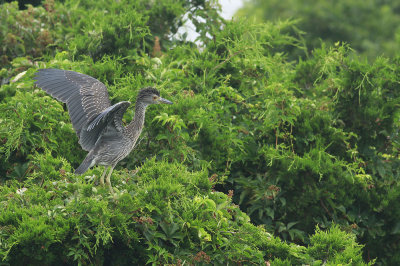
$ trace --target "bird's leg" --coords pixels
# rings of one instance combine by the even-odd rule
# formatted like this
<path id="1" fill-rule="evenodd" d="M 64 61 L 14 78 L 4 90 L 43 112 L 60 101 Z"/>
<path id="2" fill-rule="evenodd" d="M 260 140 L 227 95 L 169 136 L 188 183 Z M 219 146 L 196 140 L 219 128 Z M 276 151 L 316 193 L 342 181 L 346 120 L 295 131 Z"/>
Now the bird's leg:
<path id="1" fill-rule="evenodd" d="M 111 166 L 111 169 L 108 174 L 106 178 L 106 182 L 108 186 L 111 193 L 111 194 L 115 194 L 113 192 L 113 187 L 112 189 L 110 178 L 114 168 L 114 166 Z"/>
<path id="2" fill-rule="evenodd" d="M 103 186 L 104 186 L 104 178 L 108 169 L 108 166 L 105 166 L 104 169 L 104 171 L 100 178 L 100 185 Z"/>

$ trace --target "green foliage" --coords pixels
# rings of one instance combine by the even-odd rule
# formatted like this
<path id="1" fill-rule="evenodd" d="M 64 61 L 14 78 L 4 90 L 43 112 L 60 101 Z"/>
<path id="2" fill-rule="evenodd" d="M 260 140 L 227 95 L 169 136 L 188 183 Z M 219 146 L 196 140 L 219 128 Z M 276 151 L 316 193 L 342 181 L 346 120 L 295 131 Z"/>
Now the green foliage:
<path id="1" fill-rule="evenodd" d="M 298 61 L 292 61 L 293 55 L 306 50 L 296 21 L 256 24 L 244 20 L 222 23 L 212 1 L 162 1 L 157 5 L 143 1 L 71 1 L 51 5 L 59 18 L 68 18 L 69 24 L 55 24 L 51 34 L 62 34 L 63 42 L 55 42 L 58 50 L 43 49 L 41 59 L 26 53 L 19 57 L 10 56 L 0 75 L 11 82 L 0 87 L 0 207 L 6 211 L 0 213 L 0 254 L 5 264 L 53 263 L 61 258 L 64 264 L 216 264 L 329 265 L 345 264 L 363 265 L 363 261 L 394 265 L 398 263 L 400 225 L 399 184 L 398 93 L 399 59 L 377 58 L 372 65 L 355 56 L 347 44 L 323 45 Z M 101 174 L 101 168 L 90 169 L 84 177 L 75 177 L 72 172 L 84 158 L 64 105 L 33 86 L 33 75 L 37 68 L 61 68 L 85 73 L 105 82 L 113 103 L 123 100 L 134 101 L 139 88 L 156 86 L 164 97 L 173 100 L 173 105 L 150 106 L 146 112 L 145 128 L 135 149 L 128 158 L 119 163 L 112 177 L 117 196 L 115 201 L 105 188 L 96 186 L 95 177 Z M 188 19 L 194 19 L 203 47 L 198 50 L 193 43 L 169 38 L 183 21 L 188 9 Z M 122 120 L 129 124 L 134 110 L 130 108 Z M 157 47 L 156 36 L 160 38 L 161 47 Z"/>
<path id="2" fill-rule="evenodd" d="M 310 51 L 315 48 L 320 47 L 321 40 L 328 44 L 332 45 L 339 41 L 348 43 L 358 52 L 373 60 L 375 57 L 383 54 L 390 57 L 396 55 L 399 48 L 399 30 L 400 15 L 399 10 L 400 4 L 396 1 L 364 0 L 315 1 L 317 0 L 286 0 L 282 1 L 274 0 L 265 1 L 261 0 L 253 0 L 248 2 L 237 15 L 255 19 L 259 22 L 264 21 L 292 19 L 299 20 L 298 26 L 304 33 L 303 37 Z"/>
<path id="3" fill-rule="evenodd" d="M 287 244 L 265 232 L 261 227 L 256 227 L 249 222 L 248 216 L 239 210 L 238 206 L 232 204 L 230 196 L 211 190 L 211 184 L 205 170 L 198 172 L 189 172 L 180 164 L 156 162 L 154 158 L 147 161 L 137 173 L 118 172 L 113 177 L 113 183 L 119 191 L 117 200 L 110 196 L 106 188 L 97 187 L 81 178 L 77 178 L 67 172 L 48 181 L 36 182 L 40 179 L 30 179 L 22 188 L 20 182 L 10 181 L 0 189 L 0 202 L 2 210 L 0 217 L 0 255 L 3 263 L 14 265 L 29 261 L 30 264 L 52 264 L 61 262 L 65 264 L 140 264 L 190 263 L 199 264 L 251 263 L 262 264 L 267 258 L 272 261 L 282 259 L 292 264 L 318 262 L 320 255 L 314 251 L 327 243 L 325 238 L 335 238 L 338 246 L 337 250 L 344 248 L 350 253 L 342 256 L 338 259 L 334 255 L 335 261 L 348 262 L 349 256 L 361 258 L 360 248 L 349 235 L 335 228 L 329 232 L 317 231 L 311 242 L 316 246 L 309 249 L 292 244 Z M 40 171 L 34 174 L 40 178 Z M 323 235 L 322 240 L 318 239 L 319 235 Z"/>
<path id="4" fill-rule="evenodd" d="M 49 96 L 45 95 L 42 91 L 38 89 L 32 90 L 32 75 L 33 71 L 28 71 L 20 81 L 18 85 L 13 84 L 1 86 L 11 88 L 16 92 L 14 96 L 3 100 L 0 105 L 1 115 L 0 137 L 4 145 L 0 148 L 1 160 L 1 170 L 9 172 L 7 169 L 14 167 L 19 168 L 16 164 L 28 162 L 30 156 L 36 152 L 44 152 L 45 150 L 56 151 L 59 155 L 64 154 L 64 151 L 75 145 L 77 139 L 74 134 L 67 113 L 64 113 L 62 106 L 58 103 L 54 104 L 54 100 Z M 66 156 L 71 162 L 76 160 L 76 154 L 70 156 Z M 12 177 L 22 178 L 22 173 L 15 175 L 16 171 Z M 58 139 L 65 140 L 59 143 Z M 31 168 L 30 164 L 27 168 Z"/>
<path id="5" fill-rule="evenodd" d="M 45 2 L 44 7 L 33 7 L 29 4 L 27 9 L 22 11 L 18 11 L 18 2 L 7 3 L 3 4 L 0 13 L 0 42 L 2 43 L 0 63 L 0 67 L 9 66 L 10 62 L 15 58 L 28 56 L 34 58 L 39 57 L 54 50 L 58 43 L 63 42 L 64 37 L 60 34 L 59 29 L 62 23 L 65 23 L 65 17 L 61 14 L 54 13 L 54 2 L 50 0 Z"/>
<path id="6" fill-rule="evenodd" d="M 354 235 L 348 234 L 340 230 L 337 225 L 333 225 L 328 231 L 322 231 L 317 227 L 315 235 L 311 236 L 310 241 L 310 245 L 308 251 L 310 255 L 318 259 L 327 265 L 357 265 L 364 264 L 360 252 L 362 247 L 356 243 Z M 329 263 L 325 262 L 329 261 Z"/>
<path id="7" fill-rule="evenodd" d="M 68 48 L 75 56 L 84 55 L 88 55 L 96 60 L 100 58 L 105 54 L 117 54 L 121 56 L 134 56 L 141 48 L 140 46 L 145 44 L 144 38 L 149 35 L 149 30 L 146 24 L 148 19 L 138 8 L 127 1 L 82 1 L 78 3 L 75 1 L 66 1 L 65 6 L 71 16 L 70 24 L 75 25 L 69 31 L 76 36 L 70 40 Z"/>
<path id="8" fill-rule="evenodd" d="M 196 24 L 196 30 L 201 34 L 203 42 L 208 39 L 207 34 L 212 29 L 218 29 L 222 19 L 217 12 L 219 6 L 209 1 L 191 1 L 181 0 L 177 1 L 167 0 L 150 2 L 145 0 L 130 1 L 126 0 L 118 1 L 97 1 L 89 0 L 79 1 L 69 0 L 60 2 L 51 0 L 45 0 L 42 7 L 28 6 L 27 10 L 19 11 L 17 2 L 3 4 L 0 15 L 0 40 L 3 44 L 0 67 L 9 67 L 11 61 L 17 57 L 26 56 L 30 59 L 48 55 L 54 55 L 55 50 L 66 50 L 71 51 L 72 56 L 77 57 L 90 55 L 94 60 L 100 60 L 105 54 L 112 55 L 117 55 L 127 60 L 136 60 L 141 53 L 148 53 L 161 54 L 163 49 L 168 49 L 171 45 L 170 37 L 177 33 L 178 28 L 186 21 L 184 15 L 190 11 L 189 19 Z M 204 19 L 214 22 L 212 27 L 205 23 Z"/>

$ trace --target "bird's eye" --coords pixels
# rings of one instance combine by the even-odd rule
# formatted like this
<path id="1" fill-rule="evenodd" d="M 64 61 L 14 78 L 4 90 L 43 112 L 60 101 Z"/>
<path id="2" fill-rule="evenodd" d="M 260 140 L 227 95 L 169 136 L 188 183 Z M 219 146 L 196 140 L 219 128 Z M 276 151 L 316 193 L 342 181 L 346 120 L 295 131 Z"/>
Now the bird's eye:
<path id="1" fill-rule="evenodd" d="M 154 101 L 157 100 L 157 96 L 154 95 L 153 98 Z"/>

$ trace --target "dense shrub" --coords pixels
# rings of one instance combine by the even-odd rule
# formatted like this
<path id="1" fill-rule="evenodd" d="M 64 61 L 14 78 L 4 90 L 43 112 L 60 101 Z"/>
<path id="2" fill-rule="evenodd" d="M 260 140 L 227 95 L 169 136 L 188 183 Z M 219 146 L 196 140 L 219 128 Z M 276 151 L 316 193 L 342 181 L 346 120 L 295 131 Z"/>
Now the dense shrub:
<path id="1" fill-rule="evenodd" d="M 188 1 L 184 0 L 174 1 L 169 0 L 157 1 L 138 0 L 134 1 L 123 0 L 119 1 L 97 1 L 87 0 L 78 2 L 73 0 L 61 1 L 45 0 L 42 6 L 34 7 L 28 4 L 26 10 L 19 11 L 17 2 L 3 4 L 0 15 L 0 40 L 2 44 L 0 67 L 8 67 L 13 58 L 24 56 L 31 59 L 40 57 L 44 55 L 54 55 L 55 50 L 69 50 L 74 57 L 89 55 L 95 60 L 101 59 L 105 54 L 118 56 L 127 59 L 135 60 L 137 55 L 144 53 L 152 53 L 159 56 L 162 52 L 161 48 L 166 49 L 171 46 L 171 38 L 188 18 L 195 23 L 197 32 L 201 35 L 202 40 L 208 39 L 207 33 L 212 29 L 218 28 L 222 20 L 218 14 L 218 6 L 208 1 Z M 188 11 L 191 15 L 187 18 L 184 16 Z"/>
<path id="2" fill-rule="evenodd" d="M 33 7 L 29 4 L 27 10 L 19 11 L 17 2 L 7 3 L 3 4 L 0 13 L 0 41 L 2 45 L 0 56 L 0 67 L 9 66 L 10 62 L 15 58 L 29 56 L 33 58 L 39 57 L 54 50 L 57 45 L 62 45 L 66 38 L 60 32 L 62 25 L 67 22 L 62 10 L 54 11 L 54 1 L 47 1 L 43 7 Z"/>
<path id="3" fill-rule="evenodd" d="M 361 256 L 360 249 L 352 237 L 334 227 L 334 232 L 317 232 L 309 249 L 282 242 L 262 229 L 251 224 L 247 215 L 240 211 L 238 206 L 231 204 L 231 196 L 211 190 L 212 185 L 205 170 L 197 172 L 189 172 L 180 164 L 157 162 L 153 159 L 147 161 L 137 173 L 121 171 L 114 174 L 113 183 L 118 191 L 118 200 L 110 196 L 107 190 L 93 185 L 93 178 L 89 175 L 87 180 L 75 177 L 69 173 L 69 166 L 64 164 L 62 159 L 54 158 L 46 154 L 46 164 L 60 169 L 57 177 L 36 184 L 42 178 L 48 178 L 37 171 L 22 188 L 20 182 L 9 181 L 0 191 L 0 202 L 2 210 L 0 217 L 0 253 L 3 263 L 14 265 L 29 263 L 30 265 L 49 264 L 85 264 L 142 265 L 148 263 L 203 264 L 250 263 L 263 264 L 265 260 L 271 260 L 272 264 L 280 265 L 281 260 L 291 264 L 314 263 L 319 264 L 322 260 L 335 262 L 350 263 Z M 328 238 L 336 239 L 335 246 L 325 247 L 326 241 L 331 242 Z M 330 253 L 327 258 L 322 251 Z"/>
<path id="4" fill-rule="evenodd" d="M 303 264 L 362 264 L 360 244 L 364 245 L 364 261 L 397 264 L 399 224 L 398 121 L 398 59 L 379 58 L 371 65 L 353 55 L 348 45 L 321 46 L 305 59 L 291 61 L 292 51 L 305 51 L 303 44 L 293 33 L 298 31 L 294 21 L 258 24 L 240 20 L 223 24 L 216 12 L 202 12 L 213 7 L 208 1 L 176 2 L 182 8 L 168 12 L 168 28 L 158 29 L 152 16 L 161 12 L 158 6 L 132 1 L 127 9 L 124 1 L 79 2 L 67 1 L 54 5 L 56 15 L 66 11 L 73 27 L 61 31 L 70 33 L 65 44 L 57 46 L 60 51 L 45 52 L 40 59 L 27 55 L 13 59 L 1 73 L 10 76 L 11 83 L 0 87 L 0 160 L 1 204 L 5 211 L 0 214 L 0 253 L 6 263 L 40 262 L 46 257 L 48 265 L 61 258 L 65 264 L 76 263 L 107 264 L 115 260 L 118 264 L 170 263 L 219 264 L 227 262 L 244 264 L 269 262 L 274 265 Z M 149 107 L 141 140 L 130 156 L 118 165 L 112 181 L 119 193 L 115 202 L 104 188 L 95 186 L 93 175 L 100 175 L 100 168 L 91 169 L 85 178 L 73 176 L 72 171 L 84 157 L 63 105 L 33 86 L 33 75 L 37 68 L 57 68 L 75 70 L 95 77 L 107 85 L 112 102 L 134 100 L 139 87 L 156 86 L 174 105 Z M 183 14 L 192 9 L 203 43 L 202 50 L 184 41 L 164 41 L 181 23 Z M 156 35 L 168 46 L 152 46 Z M 123 120 L 128 123 L 134 114 L 130 107 Z M 135 25 L 135 31 L 129 32 L 119 25 Z M 199 20 L 200 15 L 210 15 L 206 21 Z M 162 1 L 160 7 L 170 2 Z"/>
<path id="5" fill-rule="evenodd" d="M 357 51 L 372 60 L 379 55 L 396 56 L 399 49 L 399 39 L 400 5 L 398 1 L 390 0 L 386 1 L 376 0 L 366 0 L 368 1 L 356 0 L 322 1 L 312 0 L 270 0 L 268 1 L 258 0 L 247 1 L 244 8 L 238 14 L 259 21 L 272 21 L 290 19 L 295 19 L 299 20 L 298 28 L 304 33 L 302 35 L 310 50 L 319 47 L 322 40 L 331 45 L 339 41 L 343 41 L 348 43 Z"/>

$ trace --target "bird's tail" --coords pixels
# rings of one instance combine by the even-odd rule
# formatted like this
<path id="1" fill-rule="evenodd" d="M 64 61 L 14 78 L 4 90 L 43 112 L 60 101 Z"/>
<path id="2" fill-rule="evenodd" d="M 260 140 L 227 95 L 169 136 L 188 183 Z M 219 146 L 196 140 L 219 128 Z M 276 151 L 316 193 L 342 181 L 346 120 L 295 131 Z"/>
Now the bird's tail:
<path id="1" fill-rule="evenodd" d="M 93 157 L 92 153 L 89 153 L 80 165 L 75 171 L 75 174 L 80 175 L 84 173 L 91 167 L 95 164 L 94 159 L 94 155 Z"/>

